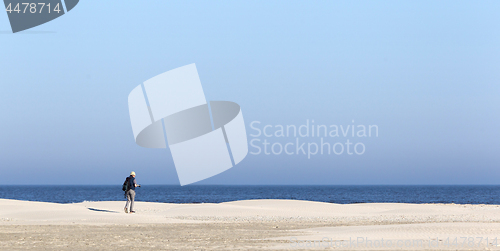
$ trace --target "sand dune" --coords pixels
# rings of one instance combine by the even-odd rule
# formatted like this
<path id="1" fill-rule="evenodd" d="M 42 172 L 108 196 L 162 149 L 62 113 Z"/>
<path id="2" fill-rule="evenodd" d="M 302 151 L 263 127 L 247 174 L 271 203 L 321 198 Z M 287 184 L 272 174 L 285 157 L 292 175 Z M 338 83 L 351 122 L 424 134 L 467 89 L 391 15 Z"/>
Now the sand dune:
<path id="1" fill-rule="evenodd" d="M 392 249 L 436 250 L 447 249 L 472 250 L 497 249 L 495 238 L 500 236 L 500 207 L 495 205 L 415 204 L 375 203 L 341 205 L 329 203 L 285 200 L 260 200 L 238 201 L 215 204 L 180 204 L 136 202 L 136 214 L 125 214 L 123 210 L 124 202 L 118 201 L 63 204 L 0 199 L 0 244 L 8 249 L 66 249 L 76 250 L 95 249 L 117 249 L 129 247 L 164 250 L 176 249 L 181 250 L 205 249 L 209 250 L 258 249 L 333 249 L 337 250 Z M 413 241 L 421 246 L 400 246 Z M 380 246 L 382 239 L 387 246 Z M 82 231 L 87 235 L 81 239 Z M 122 240 L 128 234 L 127 241 Z M 378 240 L 379 246 L 374 246 Z"/>

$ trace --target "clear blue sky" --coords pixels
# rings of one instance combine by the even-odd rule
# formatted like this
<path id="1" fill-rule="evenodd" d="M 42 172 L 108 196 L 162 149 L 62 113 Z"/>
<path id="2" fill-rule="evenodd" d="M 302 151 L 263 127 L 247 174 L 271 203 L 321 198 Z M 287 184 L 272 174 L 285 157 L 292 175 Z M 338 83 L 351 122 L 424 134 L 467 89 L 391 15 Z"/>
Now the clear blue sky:
<path id="1" fill-rule="evenodd" d="M 364 155 L 316 155 L 309 159 L 304 155 L 250 155 L 236 167 L 197 184 L 500 184 L 500 2 L 493 1 L 157 1 L 81 1 L 72 11 L 53 21 L 19 34 L 11 34 L 6 12 L 0 12 L 0 167 L 3 184 L 120 184 L 131 170 L 136 171 L 138 182 L 145 184 L 179 184 L 169 150 L 141 148 L 135 144 L 128 115 L 127 98 L 130 91 L 144 81 L 165 71 L 196 62 L 207 100 L 232 100 L 241 105 L 248 134 L 255 133 L 248 125 L 253 121 L 269 124 L 304 124 L 308 119 L 325 125 L 376 124 L 379 128 L 379 137 L 362 139 L 366 147 Z M 296 138 L 271 139 L 285 143 Z"/>

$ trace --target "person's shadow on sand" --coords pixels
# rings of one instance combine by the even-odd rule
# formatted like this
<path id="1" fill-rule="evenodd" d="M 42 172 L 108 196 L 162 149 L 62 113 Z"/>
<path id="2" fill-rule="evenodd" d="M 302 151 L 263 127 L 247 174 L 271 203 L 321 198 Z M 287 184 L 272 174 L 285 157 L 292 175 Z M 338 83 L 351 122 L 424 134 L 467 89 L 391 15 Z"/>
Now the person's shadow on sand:
<path id="1" fill-rule="evenodd" d="M 113 213 L 118 213 L 120 212 L 107 210 L 102 209 L 90 208 L 86 208 L 92 211 L 104 212 Z"/>

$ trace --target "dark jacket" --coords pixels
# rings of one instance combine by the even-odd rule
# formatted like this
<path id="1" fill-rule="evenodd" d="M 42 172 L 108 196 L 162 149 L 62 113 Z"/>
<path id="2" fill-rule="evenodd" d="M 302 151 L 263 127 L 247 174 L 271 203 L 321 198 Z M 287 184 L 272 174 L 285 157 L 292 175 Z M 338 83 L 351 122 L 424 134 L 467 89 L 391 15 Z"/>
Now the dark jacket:
<path id="1" fill-rule="evenodd" d="M 135 191 L 136 180 L 135 179 L 132 175 L 130 175 L 129 180 L 129 189 L 130 189 Z"/>

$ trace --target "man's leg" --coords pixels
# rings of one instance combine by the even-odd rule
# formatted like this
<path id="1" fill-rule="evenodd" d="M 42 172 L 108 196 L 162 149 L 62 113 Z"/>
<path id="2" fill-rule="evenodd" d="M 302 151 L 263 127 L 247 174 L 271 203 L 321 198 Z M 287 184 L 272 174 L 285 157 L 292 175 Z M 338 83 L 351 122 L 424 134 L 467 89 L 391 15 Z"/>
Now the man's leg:
<path id="1" fill-rule="evenodd" d="M 135 191 L 133 190 L 129 190 L 130 194 L 130 198 L 131 202 L 130 204 L 130 208 L 129 212 L 133 212 L 134 211 L 133 209 L 135 197 Z"/>
<path id="2" fill-rule="evenodd" d="M 128 214 L 128 206 L 130 202 L 131 204 L 131 201 L 130 190 L 126 192 L 127 201 L 124 209 L 126 214 L 127 212 Z"/>

